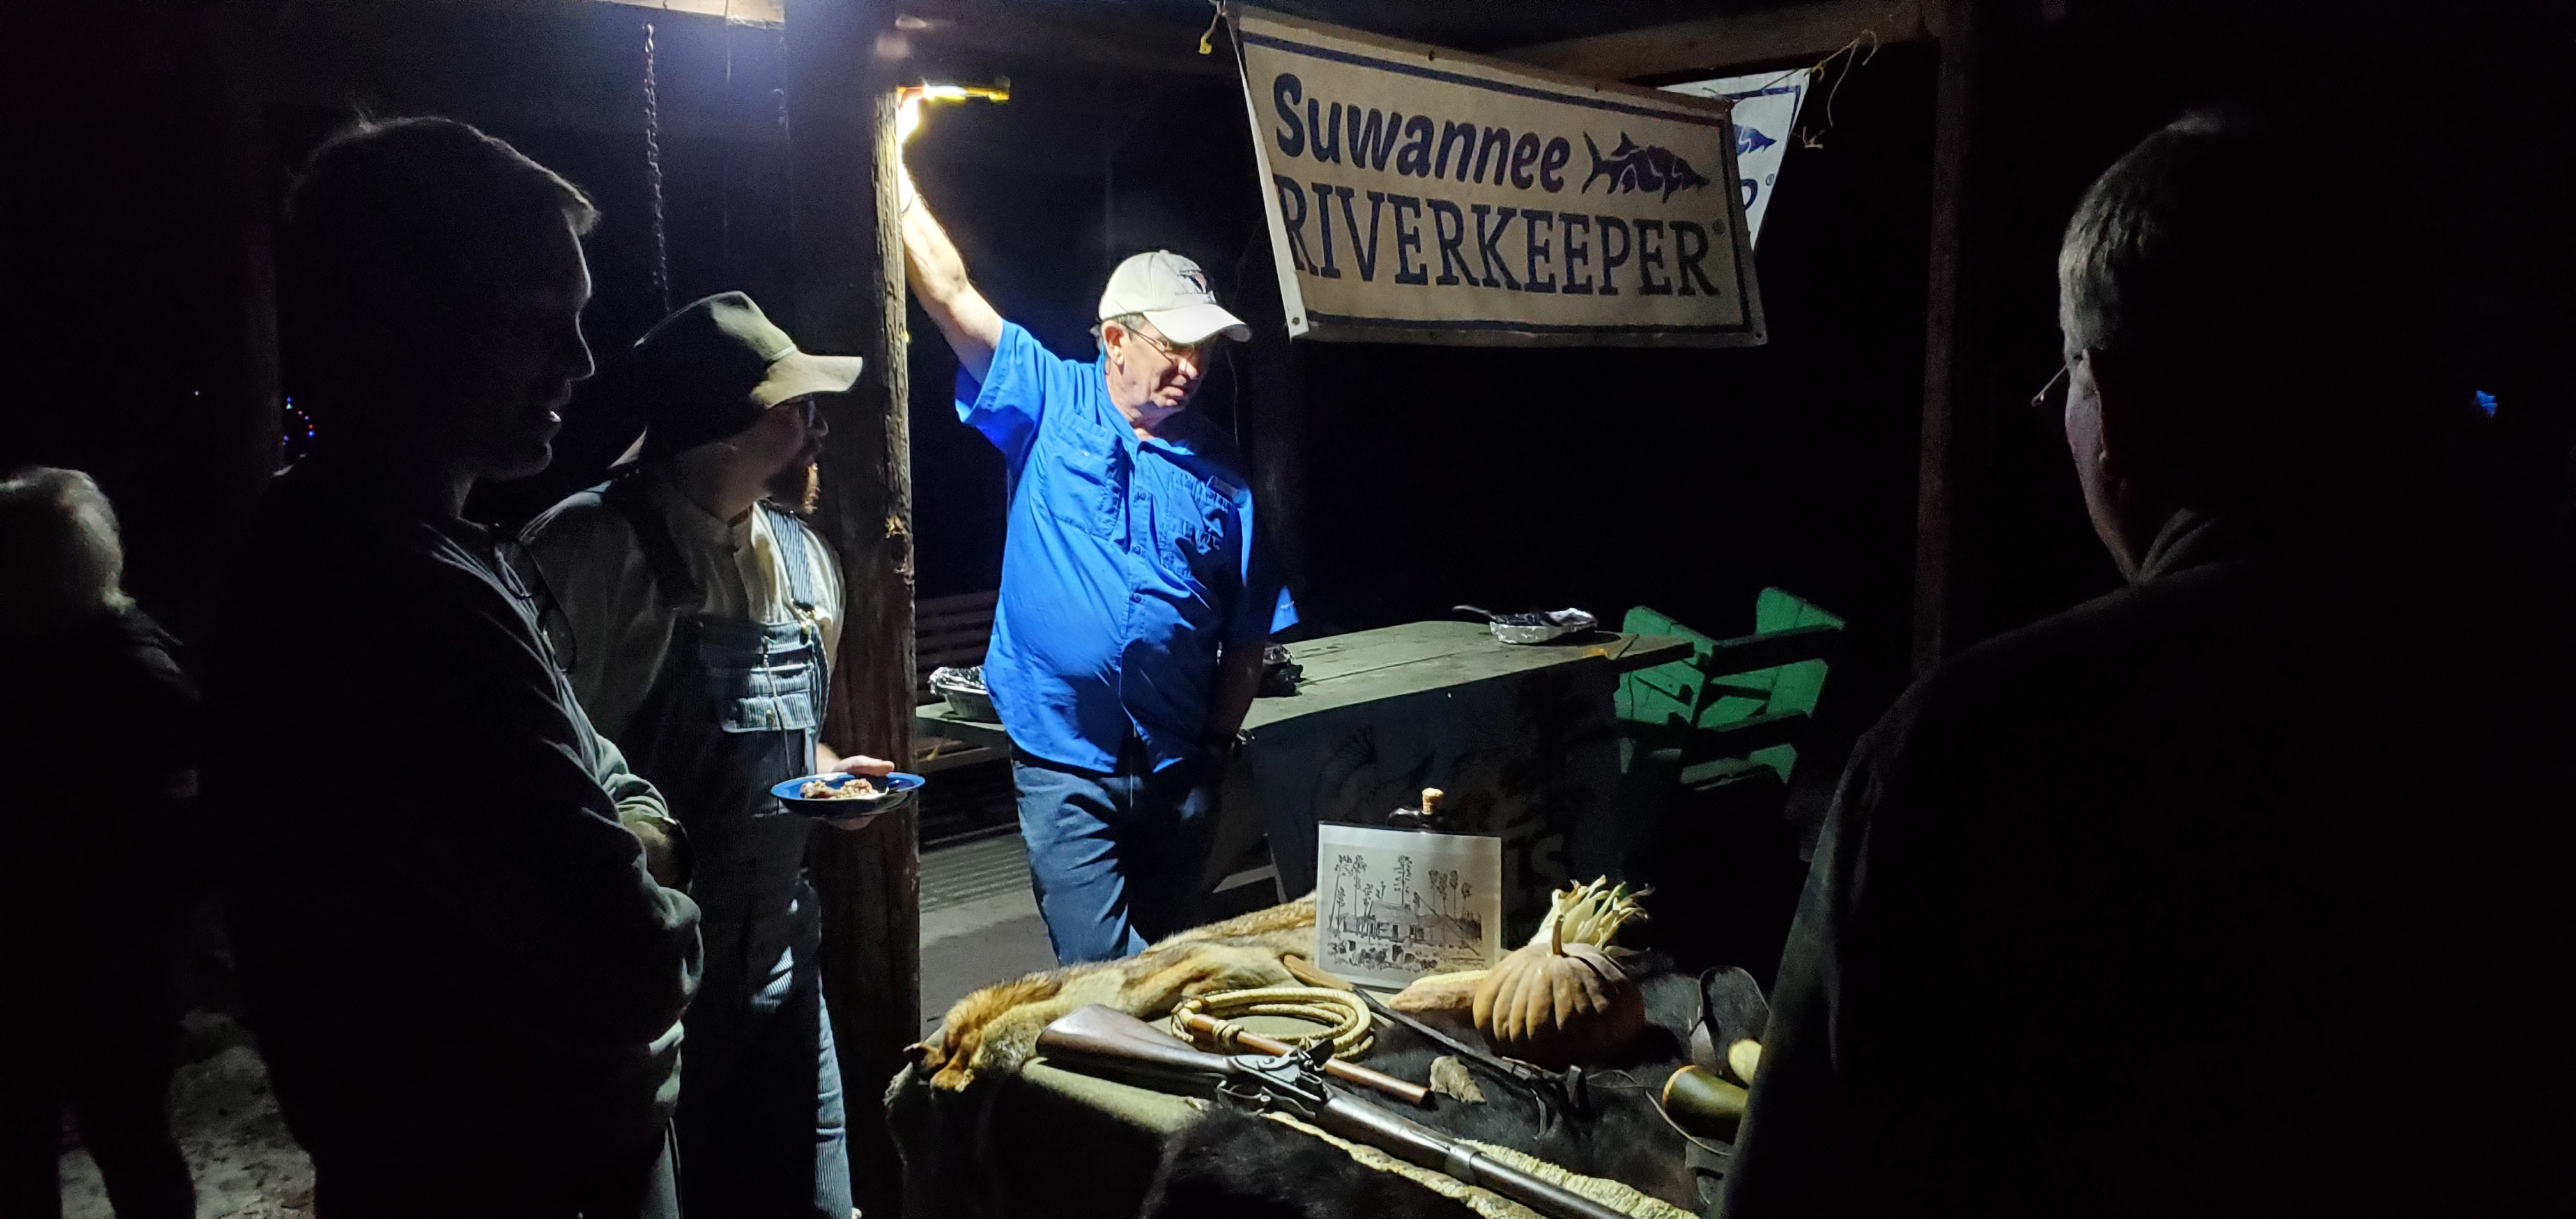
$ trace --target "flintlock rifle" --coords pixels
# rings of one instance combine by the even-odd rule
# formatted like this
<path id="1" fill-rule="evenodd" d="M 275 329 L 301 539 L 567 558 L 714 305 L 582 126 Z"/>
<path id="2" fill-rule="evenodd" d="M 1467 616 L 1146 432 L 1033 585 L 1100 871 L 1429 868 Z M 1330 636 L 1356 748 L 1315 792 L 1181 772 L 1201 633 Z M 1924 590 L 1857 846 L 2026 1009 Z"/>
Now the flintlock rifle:
<path id="1" fill-rule="evenodd" d="M 1160 1090 L 1207 1097 L 1253 1112 L 1288 1114 L 1351 1142 L 1369 1145 L 1410 1163 L 1492 1191 L 1553 1219 L 1630 1219 L 1621 1212 L 1479 1153 L 1475 1148 L 1372 1103 L 1334 1090 L 1319 1067 L 1332 1050 L 1327 1042 L 1293 1055 L 1217 1055 L 1187 1045 L 1116 1009 L 1092 1004 L 1056 1020 L 1043 1031 L 1037 1044 L 1052 1062 Z"/>

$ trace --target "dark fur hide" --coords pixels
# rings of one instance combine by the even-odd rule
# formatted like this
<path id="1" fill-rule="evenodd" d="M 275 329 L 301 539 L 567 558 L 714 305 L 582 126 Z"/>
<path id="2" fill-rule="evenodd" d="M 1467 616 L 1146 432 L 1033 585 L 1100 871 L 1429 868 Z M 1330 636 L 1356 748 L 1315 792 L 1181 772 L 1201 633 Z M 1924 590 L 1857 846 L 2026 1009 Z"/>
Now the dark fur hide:
<path id="1" fill-rule="evenodd" d="M 1474 1069 L 1487 1102 L 1473 1105 L 1436 1095 L 1434 1110 L 1410 1110 L 1376 1093 L 1356 1093 L 1443 1132 L 1527 1152 L 1577 1173 L 1617 1180 L 1692 1212 L 1700 1210 L 1697 1181 L 1685 1161 L 1685 1141 L 1656 1112 L 1655 1097 L 1670 1072 L 1687 1061 L 1687 1031 L 1698 1008 L 1697 983 L 1642 961 L 1650 1027 L 1623 1061 L 1585 1072 L 1577 1107 L 1537 1099 L 1521 1087 Z M 1459 1219 L 1472 1211 L 1394 1176 L 1362 1167 L 1336 1148 L 1275 1123 L 1232 1113 L 1215 1113 L 1171 1138 L 1144 1213 L 1147 1219 L 1302 1219 L 1341 1216 Z M 1448 1052 L 1402 1027 L 1384 1028 L 1368 1065 L 1409 1080 L 1426 1080 L 1432 1060 Z M 1483 1043 L 1470 1024 L 1428 1021 L 1473 1046 Z"/>
<path id="2" fill-rule="evenodd" d="M 1219 1110 L 1173 1135 L 1139 1219 L 1341 1219 L 1364 1216 L 1374 1219 L 1475 1219 L 1474 1211 L 1392 1174 L 1364 1167 L 1338 1147 L 1272 1121 L 1230 1110 Z"/>

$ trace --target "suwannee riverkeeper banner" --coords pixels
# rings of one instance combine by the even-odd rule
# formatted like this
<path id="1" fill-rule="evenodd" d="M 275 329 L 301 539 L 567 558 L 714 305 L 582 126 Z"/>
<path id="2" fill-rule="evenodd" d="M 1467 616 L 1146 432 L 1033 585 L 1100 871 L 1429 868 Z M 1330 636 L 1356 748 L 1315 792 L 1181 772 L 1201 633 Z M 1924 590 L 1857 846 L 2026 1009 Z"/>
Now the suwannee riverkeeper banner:
<path id="1" fill-rule="evenodd" d="M 1552 76 L 1425 46 L 1230 6 L 1289 334 L 1318 339 L 1473 344 L 1744 346 L 1765 341 L 1727 101 Z"/>

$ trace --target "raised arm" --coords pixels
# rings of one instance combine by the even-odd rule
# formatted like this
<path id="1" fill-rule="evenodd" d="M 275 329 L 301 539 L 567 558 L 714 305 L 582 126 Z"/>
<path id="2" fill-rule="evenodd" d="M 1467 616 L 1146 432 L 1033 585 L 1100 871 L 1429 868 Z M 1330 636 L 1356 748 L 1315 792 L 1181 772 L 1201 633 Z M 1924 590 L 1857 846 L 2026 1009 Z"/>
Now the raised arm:
<path id="1" fill-rule="evenodd" d="M 986 377 L 1003 332 L 1003 319 L 970 282 L 960 252 L 925 206 L 900 155 L 897 159 L 902 233 L 908 284 L 958 357 L 966 372 L 980 382 Z M 922 98 L 917 91 L 906 89 L 898 113 L 898 139 L 906 139 L 919 126 Z"/>

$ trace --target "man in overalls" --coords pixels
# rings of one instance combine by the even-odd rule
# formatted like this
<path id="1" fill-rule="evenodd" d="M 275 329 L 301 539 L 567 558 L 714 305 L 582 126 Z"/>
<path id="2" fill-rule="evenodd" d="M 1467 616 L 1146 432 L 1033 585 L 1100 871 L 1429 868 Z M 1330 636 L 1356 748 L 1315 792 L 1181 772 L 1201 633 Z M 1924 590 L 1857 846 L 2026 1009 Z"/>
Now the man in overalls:
<path id="1" fill-rule="evenodd" d="M 806 355 L 742 293 L 726 293 L 695 302 L 662 321 L 604 376 L 592 410 L 623 412 L 648 424 L 641 460 L 538 517 L 522 536 L 559 658 L 592 718 L 665 793 L 694 855 L 693 894 L 705 912 L 706 979 L 687 1016 L 678 1129 L 684 1209 L 725 1219 L 849 1219 L 851 1208 L 840 1081 L 819 988 L 817 897 L 802 873 L 815 822 L 779 807 L 771 785 L 826 768 L 881 776 L 892 767 L 869 758 L 837 759 L 817 741 L 844 602 L 836 559 L 797 513 L 810 507 L 812 461 L 826 432 L 813 396 L 846 390 L 860 373 L 859 358 Z"/>

